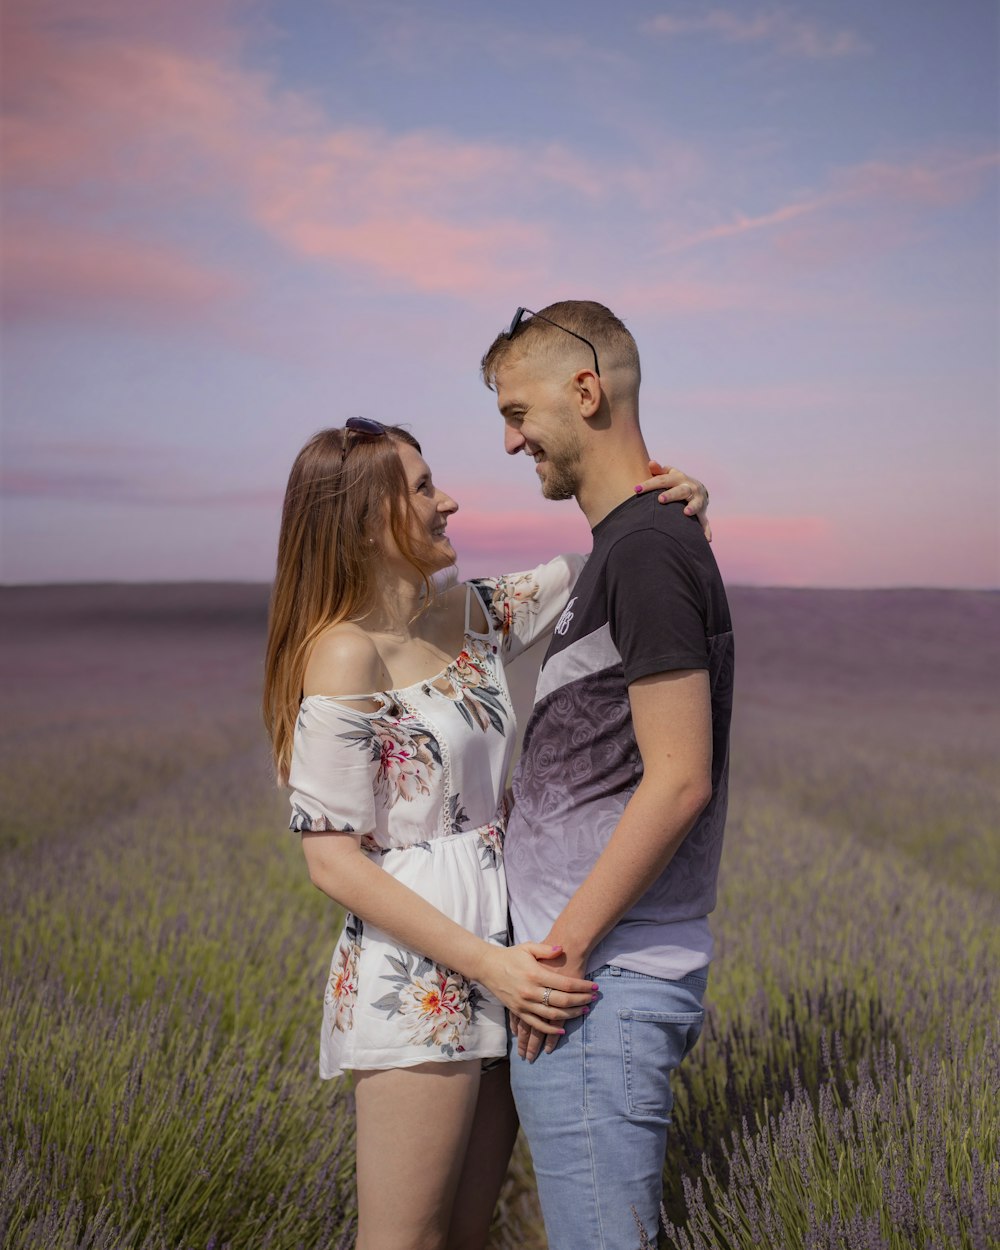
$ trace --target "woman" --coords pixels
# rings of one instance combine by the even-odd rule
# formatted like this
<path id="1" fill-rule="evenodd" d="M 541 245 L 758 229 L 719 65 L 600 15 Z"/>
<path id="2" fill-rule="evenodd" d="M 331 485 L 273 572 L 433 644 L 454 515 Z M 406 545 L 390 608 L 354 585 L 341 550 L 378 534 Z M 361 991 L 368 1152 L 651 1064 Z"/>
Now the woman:
<path id="1" fill-rule="evenodd" d="M 545 970 L 559 949 L 532 942 L 509 948 L 503 867 L 504 789 L 517 728 L 502 664 L 556 624 L 583 558 L 563 556 L 529 573 L 434 590 L 431 579 L 457 559 L 445 528 L 458 504 L 436 486 L 415 439 L 402 429 L 358 418 L 314 436 L 293 465 L 285 499 L 269 629 L 264 706 L 279 778 L 292 786 L 293 829 L 300 832 L 311 880 L 348 911 L 325 994 L 320 1070 L 324 1079 L 353 1070 L 357 1100 L 358 1249 L 483 1246 L 517 1129 L 507 1078 L 505 1008 L 545 1034 L 560 1034 L 563 1022 L 590 1009 L 594 983 Z M 689 498 L 697 487 L 675 472 L 649 485 L 674 485 L 673 496 Z"/>

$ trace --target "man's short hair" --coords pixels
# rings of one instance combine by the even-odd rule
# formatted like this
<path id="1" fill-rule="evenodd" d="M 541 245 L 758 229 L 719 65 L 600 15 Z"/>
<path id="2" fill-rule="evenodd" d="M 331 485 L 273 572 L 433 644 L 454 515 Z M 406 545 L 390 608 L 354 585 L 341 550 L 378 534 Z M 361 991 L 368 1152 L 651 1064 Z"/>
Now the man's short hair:
<path id="1" fill-rule="evenodd" d="M 574 343 L 573 337 L 563 332 L 570 330 L 593 344 L 603 373 L 615 368 L 624 368 L 634 371 L 637 385 L 640 377 L 639 355 L 634 338 L 622 321 L 605 306 L 593 301 L 568 300 L 551 304 L 521 321 L 511 336 L 504 332 L 498 335 L 482 358 L 481 367 L 484 384 L 494 390 L 498 372 L 506 363 L 540 351 L 562 353 Z M 586 345 L 576 342 L 582 353 L 587 351 Z"/>

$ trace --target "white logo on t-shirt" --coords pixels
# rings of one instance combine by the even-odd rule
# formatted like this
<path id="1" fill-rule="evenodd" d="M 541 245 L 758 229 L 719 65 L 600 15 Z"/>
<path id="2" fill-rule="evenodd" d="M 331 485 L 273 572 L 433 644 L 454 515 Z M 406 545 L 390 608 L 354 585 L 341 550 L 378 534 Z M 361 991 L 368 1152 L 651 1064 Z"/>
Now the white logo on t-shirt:
<path id="1" fill-rule="evenodd" d="M 565 635 L 568 631 L 574 615 L 571 610 L 575 602 L 577 597 L 573 597 L 569 601 L 566 607 L 560 617 L 555 627 L 555 632 L 560 635 Z"/>

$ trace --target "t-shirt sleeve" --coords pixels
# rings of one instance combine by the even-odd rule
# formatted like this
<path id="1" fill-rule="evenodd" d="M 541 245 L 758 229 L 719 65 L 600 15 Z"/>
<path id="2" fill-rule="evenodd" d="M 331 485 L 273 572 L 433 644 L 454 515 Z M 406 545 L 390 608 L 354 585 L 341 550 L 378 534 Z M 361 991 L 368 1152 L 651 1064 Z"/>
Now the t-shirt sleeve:
<path id="1" fill-rule="evenodd" d="M 289 777 L 292 813 L 289 828 L 297 832 L 344 832 L 364 835 L 372 832 L 376 825 L 374 791 L 378 754 L 372 750 L 373 736 L 366 726 L 367 717 L 355 716 L 335 700 L 313 697 L 300 706 L 293 742 L 293 751 Z"/>
<path id="2" fill-rule="evenodd" d="M 705 594 L 694 567 L 680 542 L 656 529 L 631 532 L 615 544 L 607 563 L 608 616 L 611 636 L 622 659 L 627 684 L 647 675 L 683 669 L 708 669 L 707 610 Z"/>
<path id="3" fill-rule="evenodd" d="M 502 650 L 505 659 L 513 659 L 533 643 L 553 630 L 567 604 L 571 590 L 586 562 L 586 556 L 569 554 L 560 556 L 531 570 L 475 580 L 471 583 L 483 604 L 502 640 Z"/>

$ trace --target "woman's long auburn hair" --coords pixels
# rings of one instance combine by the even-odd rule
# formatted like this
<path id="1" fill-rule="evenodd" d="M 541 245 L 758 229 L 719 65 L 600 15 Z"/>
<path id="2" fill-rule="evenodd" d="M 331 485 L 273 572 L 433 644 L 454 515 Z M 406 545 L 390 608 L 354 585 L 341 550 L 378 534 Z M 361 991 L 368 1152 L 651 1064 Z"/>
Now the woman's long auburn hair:
<path id="1" fill-rule="evenodd" d="M 425 594 L 430 596 L 433 565 L 411 533 L 408 481 L 396 448 L 401 441 L 421 452 L 415 437 L 399 427 L 387 426 L 387 436 L 368 437 L 332 428 L 317 433 L 299 453 L 291 470 L 284 499 L 275 576 L 270 603 L 262 711 L 269 735 L 278 784 L 288 784 L 294 730 L 302 695 L 304 673 L 312 646 L 318 635 L 332 624 L 362 616 L 375 605 L 378 540 L 387 526 L 400 552 L 423 579 Z"/>

